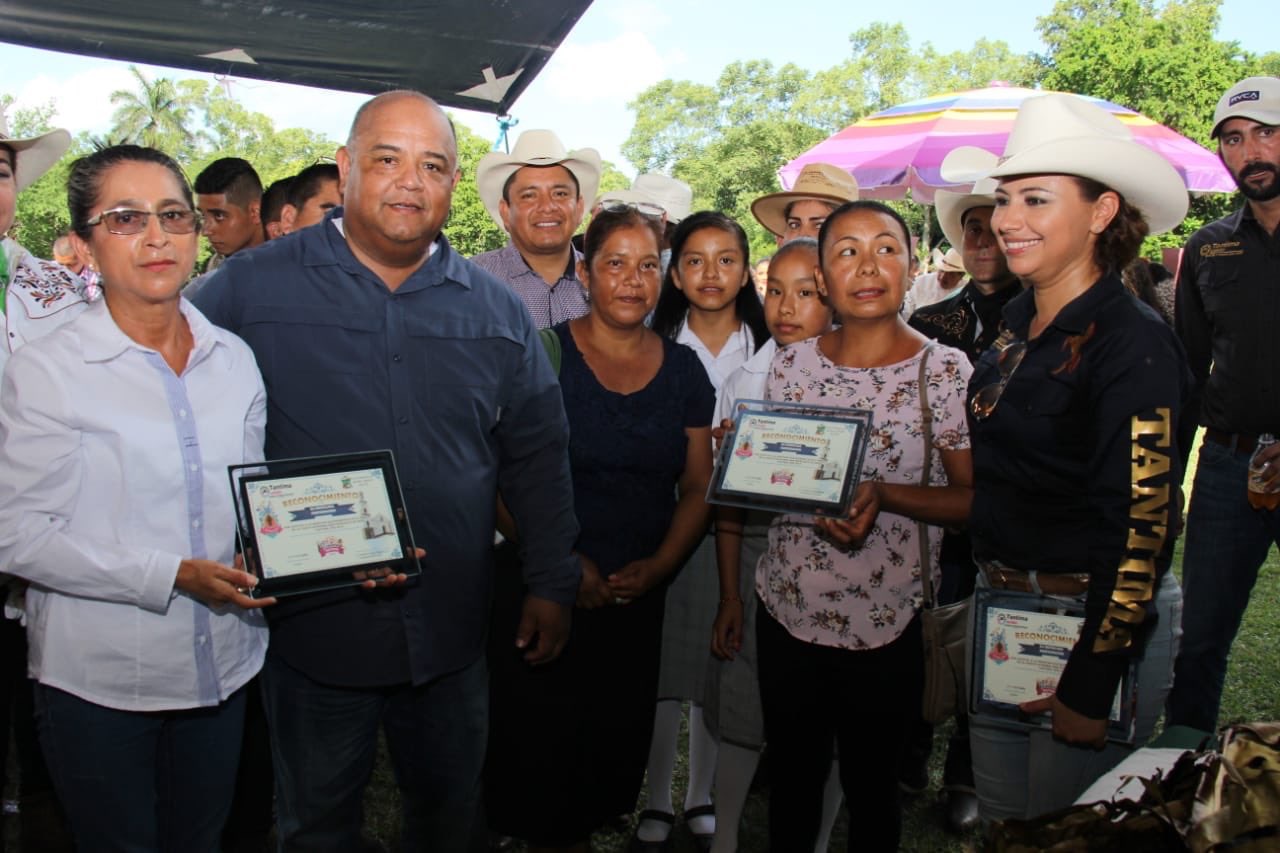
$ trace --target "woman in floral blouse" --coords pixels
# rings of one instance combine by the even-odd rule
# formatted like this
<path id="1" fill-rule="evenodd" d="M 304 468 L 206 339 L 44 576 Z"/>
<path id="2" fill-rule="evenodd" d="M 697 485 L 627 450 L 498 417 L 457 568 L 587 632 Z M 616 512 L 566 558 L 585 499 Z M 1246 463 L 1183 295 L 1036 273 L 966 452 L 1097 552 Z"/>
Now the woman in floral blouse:
<path id="1" fill-rule="evenodd" d="M 857 201 L 837 209 L 821 228 L 818 284 L 844 325 L 781 351 L 771 366 L 767 389 L 769 399 L 873 410 L 874 417 L 860 483 L 847 518 L 834 520 L 785 515 L 773 520 L 767 550 L 757 569 L 759 674 L 773 779 L 769 822 L 774 849 L 807 849 L 818 829 L 823 785 L 836 743 L 840 746 L 840 775 L 860 850 L 897 850 L 901 819 L 893 767 L 906 723 L 918 716 L 923 676 L 921 637 L 917 613 L 922 598 L 920 530 L 928 530 L 928 570 L 937 579 L 941 526 L 964 523 L 972 496 L 971 462 L 964 406 L 970 367 L 963 352 L 931 343 L 908 326 L 898 313 L 909 282 L 909 234 L 900 216 L 879 202 Z M 925 439 L 919 386 L 923 359 L 932 421 L 928 486 L 923 486 Z"/>

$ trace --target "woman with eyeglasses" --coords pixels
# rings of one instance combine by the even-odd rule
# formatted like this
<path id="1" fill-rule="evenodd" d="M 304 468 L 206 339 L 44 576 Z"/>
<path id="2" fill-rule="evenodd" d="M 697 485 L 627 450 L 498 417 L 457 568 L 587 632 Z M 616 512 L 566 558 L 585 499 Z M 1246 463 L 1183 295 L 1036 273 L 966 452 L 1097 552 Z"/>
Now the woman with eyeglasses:
<path id="1" fill-rule="evenodd" d="M 0 566 L 30 583 L 26 605 L 39 737 L 60 799 L 67 812 L 78 850 L 215 851 L 232 796 L 244 709 L 244 685 L 261 667 L 268 636 L 258 608 L 273 602 L 246 594 L 257 582 L 234 561 L 234 514 L 226 466 L 262 459 L 265 391 L 251 351 L 238 338 L 215 327 L 178 294 L 195 261 L 200 226 L 189 187 L 177 163 L 154 149 L 115 145 L 76 161 L 67 182 L 75 251 L 102 278 L 104 297 L 66 325 L 13 353 L 0 389 Z"/>
<path id="2" fill-rule="evenodd" d="M 1185 448 L 1179 437 L 1179 414 L 1190 383 L 1182 349 L 1168 325 L 1127 291 L 1120 277 L 1147 234 L 1170 229 L 1182 220 L 1189 200 L 1178 173 L 1160 155 L 1132 141 L 1128 130 L 1114 116 L 1076 96 L 1053 94 L 1024 101 L 1003 158 L 977 149 L 959 149 L 948 156 L 943 169 L 955 177 L 985 175 L 999 179 L 991 225 L 1012 270 L 1028 288 L 1004 308 L 1005 330 L 977 365 L 969 388 L 976 488 L 970 527 L 982 587 L 1012 595 L 1013 608 L 1044 614 L 1079 611 L 1085 618 L 1055 687 L 1050 680 L 971 717 L 970 735 L 976 784 L 983 821 L 1030 817 L 1066 806 L 1130 750 L 1121 731 L 1108 725 L 1117 694 L 1136 662 L 1136 745 L 1148 740 L 1168 692 L 1180 628 L 1180 591 L 1169 570 Z M 1043 727 L 1011 726 L 1000 709 L 1042 718 Z M 1119 700 L 1127 712 L 1135 710 L 1132 688 L 1126 685 Z M 974 642 L 986 650 L 988 627 L 976 624 Z M 1023 647 L 1007 637 L 1011 653 Z"/>
<path id="3" fill-rule="evenodd" d="M 560 344 L 559 379 L 571 432 L 569 452 L 580 535 L 576 546 L 583 568 L 569 643 L 557 661 L 531 668 L 508 641 L 491 644 L 490 742 L 485 775 L 486 808 L 491 829 L 528 841 L 529 850 L 589 851 L 591 833 L 609 820 L 634 810 L 648 755 L 668 579 L 704 533 L 709 512 L 705 498 L 712 465 L 710 428 L 715 393 L 695 353 L 650 331 L 644 323 L 657 300 L 661 278 L 659 220 L 626 206 L 596 214 L 587 232 L 577 272 L 589 295 L 589 313 L 548 330 Z M 493 625 L 516 624 L 523 595 L 517 577 L 498 574 Z"/>

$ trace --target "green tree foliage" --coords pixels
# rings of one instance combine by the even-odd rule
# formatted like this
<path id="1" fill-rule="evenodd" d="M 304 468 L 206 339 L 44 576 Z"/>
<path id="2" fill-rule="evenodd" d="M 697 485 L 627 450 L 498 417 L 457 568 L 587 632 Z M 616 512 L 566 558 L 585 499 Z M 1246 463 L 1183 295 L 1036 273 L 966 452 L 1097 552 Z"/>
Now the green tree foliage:
<path id="1" fill-rule="evenodd" d="M 747 230 L 753 258 L 773 253 L 774 239 L 750 214 L 750 203 L 760 195 L 778 189 L 777 167 L 826 136 L 823 130 L 799 122 L 761 119 L 747 124 L 726 128 L 720 138 L 711 143 L 705 150 L 676 164 L 673 175 L 687 183 L 694 189 L 694 209 L 719 209 L 734 218 Z"/>
<path id="2" fill-rule="evenodd" d="M 134 143 L 163 150 L 181 161 L 192 153 L 196 139 L 191 129 L 192 117 L 192 103 L 170 78 L 161 78 L 151 81 L 135 66 L 130 64 L 129 68 L 137 86 L 136 90 L 123 89 L 114 91 L 109 98 L 116 109 L 113 115 L 113 134 L 115 138 L 124 138 Z"/>
<path id="3" fill-rule="evenodd" d="M 630 188 L 631 182 L 629 178 L 611 162 L 606 160 L 602 162 L 602 171 L 597 193 Z M 595 199 L 587 199 L 588 207 L 594 203 Z"/>
<path id="4" fill-rule="evenodd" d="M 1214 39 L 1221 0 L 1168 0 L 1157 5 L 1156 0 L 1060 0 L 1049 15 L 1039 20 L 1038 29 L 1048 49 L 1040 58 L 1044 70 L 1042 81 L 1045 88 L 1087 94 L 1120 103 L 1205 145 L 1210 145 L 1211 118 L 1218 98 L 1246 72 L 1245 56 L 1236 43 Z"/>
<path id="5" fill-rule="evenodd" d="M 248 110 L 220 86 L 199 80 L 184 80 L 179 85 L 183 99 L 200 119 L 201 129 L 196 135 L 198 139 L 196 149 L 183 165 L 192 179 L 214 160 L 225 157 L 240 157 L 251 162 L 265 186 L 281 178 L 292 175 L 322 159 L 332 159 L 339 145 L 322 134 L 299 128 L 277 130 L 269 116 Z"/>
<path id="6" fill-rule="evenodd" d="M 1280 76 L 1280 51 L 1272 51 L 1254 58 L 1254 64 L 1253 73 L 1257 75 Z"/>
<path id="7" fill-rule="evenodd" d="M 66 177 L 75 158 L 104 147 L 129 142 L 158 148 L 175 157 L 191 179 L 216 158 L 239 155 L 252 163 L 265 184 L 295 173 L 319 160 L 332 157 L 339 145 L 321 134 L 301 128 L 277 129 L 268 116 L 248 110 L 223 87 L 199 80 L 174 81 L 167 78 L 149 79 L 136 68 L 131 67 L 137 90 L 118 90 L 110 96 L 116 107 L 111 128 L 104 135 L 80 135 L 62 160 L 35 184 L 25 190 L 18 199 L 15 231 L 26 247 L 39 256 L 49 257 L 53 240 L 69 227 L 65 188 Z M 51 103 L 36 110 L 17 110 L 11 122 L 11 132 L 28 136 L 49 129 L 57 106 Z M 0 95 L 0 107 L 9 107 L 13 98 Z"/>
<path id="8" fill-rule="evenodd" d="M 492 144 L 455 120 L 461 177 L 454 191 L 450 216 L 444 230 L 453 248 L 466 257 L 503 247 L 507 241 L 506 232 L 489 215 L 479 197 L 475 179 L 477 163 L 490 149 Z"/>

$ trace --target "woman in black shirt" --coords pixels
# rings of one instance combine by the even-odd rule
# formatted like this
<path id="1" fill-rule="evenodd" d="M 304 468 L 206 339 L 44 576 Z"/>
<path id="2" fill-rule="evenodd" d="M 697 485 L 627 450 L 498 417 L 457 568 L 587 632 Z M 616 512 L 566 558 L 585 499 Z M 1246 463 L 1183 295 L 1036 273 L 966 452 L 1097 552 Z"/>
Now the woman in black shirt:
<path id="1" fill-rule="evenodd" d="M 1180 621 L 1180 591 L 1168 574 L 1182 465 L 1176 428 L 1189 380 L 1182 350 L 1170 329 L 1126 291 L 1118 273 L 1134 259 L 1145 235 L 1176 226 L 1187 212 L 1187 193 L 1176 171 L 1160 155 L 1135 143 L 1120 120 L 1076 96 L 1053 94 L 1024 101 L 1003 158 L 975 148 L 953 151 L 943 168 L 958 180 L 979 173 L 999 179 L 992 224 L 1009 264 L 1028 288 L 1004 308 L 1005 332 L 977 364 L 969 387 L 975 468 L 975 493 L 970 528 L 984 586 L 1074 599 L 1083 606 L 1084 623 L 1053 693 L 1028 692 L 1020 710 L 1049 716 L 1044 729 L 1014 729 L 994 715 L 977 714 L 971 728 L 975 776 L 983 820 L 1029 817 L 1067 805 L 1131 749 L 1106 740 L 1113 699 L 1132 661 L 1139 661 L 1135 728 L 1138 745 L 1148 739 L 1170 685 Z M 978 626 L 974 642 L 987 643 L 985 628 Z"/>

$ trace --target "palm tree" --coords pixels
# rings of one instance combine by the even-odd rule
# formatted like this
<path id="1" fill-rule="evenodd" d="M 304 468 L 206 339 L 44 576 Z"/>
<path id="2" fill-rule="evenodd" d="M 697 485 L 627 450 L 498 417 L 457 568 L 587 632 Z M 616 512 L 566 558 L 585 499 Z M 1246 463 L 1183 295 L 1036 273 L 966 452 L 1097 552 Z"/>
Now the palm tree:
<path id="1" fill-rule="evenodd" d="M 191 119 L 191 106 L 185 102 L 171 79 L 162 77 L 150 82 L 135 65 L 128 68 L 138 83 L 138 91 L 116 90 L 110 96 L 111 103 L 116 106 L 110 138 L 117 139 L 125 138 L 139 144 L 163 150 L 176 157 L 181 157 L 194 140 L 194 136 L 187 126 Z"/>
<path id="2" fill-rule="evenodd" d="M 106 148 L 125 144 L 129 144 L 133 141 L 128 135 L 111 130 L 101 135 L 88 135 L 88 142 L 94 151 L 100 151 Z"/>

